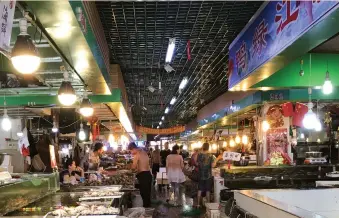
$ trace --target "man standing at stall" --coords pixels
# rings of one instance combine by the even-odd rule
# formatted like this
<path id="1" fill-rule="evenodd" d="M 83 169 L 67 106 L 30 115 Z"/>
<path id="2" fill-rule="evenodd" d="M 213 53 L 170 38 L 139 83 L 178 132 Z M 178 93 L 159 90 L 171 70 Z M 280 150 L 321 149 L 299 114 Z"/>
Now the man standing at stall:
<path id="1" fill-rule="evenodd" d="M 152 175 L 150 171 L 149 157 L 148 156 L 146 152 L 141 149 L 138 148 L 134 142 L 133 142 L 129 144 L 128 148 L 133 156 L 133 163 L 131 169 L 137 172 L 136 176 L 138 180 L 139 184 L 140 193 L 143 200 L 143 207 L 147 208 L 151 206 L 151 195 L 152 179 Z"/>

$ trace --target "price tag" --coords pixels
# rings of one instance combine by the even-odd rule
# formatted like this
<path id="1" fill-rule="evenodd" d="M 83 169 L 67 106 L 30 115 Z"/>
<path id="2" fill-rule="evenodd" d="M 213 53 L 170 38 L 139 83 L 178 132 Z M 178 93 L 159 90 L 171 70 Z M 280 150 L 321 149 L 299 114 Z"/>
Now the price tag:
<path id="1" fill-rule="evenodd" d="M 240 153 L 234 152 L 226 152 L 226 150 L 223 154 L 223 160 L 236 161 L 240 161 L 241 155 Z"/>

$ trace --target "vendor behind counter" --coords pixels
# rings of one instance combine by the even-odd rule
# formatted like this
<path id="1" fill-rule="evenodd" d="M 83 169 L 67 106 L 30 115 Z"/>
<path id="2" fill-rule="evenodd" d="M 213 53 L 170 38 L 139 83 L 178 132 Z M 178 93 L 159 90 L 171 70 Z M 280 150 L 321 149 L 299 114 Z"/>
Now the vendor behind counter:
<path id="1" fill-rule="evenodd" d="M 101 142 L 96 142 L 98 143 L 95 143 L 93 150 L 88 153 L 81 161 L 80 166 L 84 169 L 89 170 L 98 171 L 99 170 L 100 162 L 100 157 L 103 153 L 104 152 L 103 145 Z"/>

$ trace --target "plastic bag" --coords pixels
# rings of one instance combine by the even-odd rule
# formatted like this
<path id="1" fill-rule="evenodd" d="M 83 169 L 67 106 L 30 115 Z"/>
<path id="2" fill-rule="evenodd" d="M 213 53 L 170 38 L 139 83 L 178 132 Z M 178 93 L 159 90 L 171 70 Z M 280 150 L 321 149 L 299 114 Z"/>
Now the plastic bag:
<path id="1" fill-rule="evenodd" d="M 131 208 L 127 210 L 124 214 L 124 216 L 128 217 L 129 218 L 140 218 L 140 217 L 145 215 L 145 208 L 141 207 L 134 207 L 136 208 Z"/>

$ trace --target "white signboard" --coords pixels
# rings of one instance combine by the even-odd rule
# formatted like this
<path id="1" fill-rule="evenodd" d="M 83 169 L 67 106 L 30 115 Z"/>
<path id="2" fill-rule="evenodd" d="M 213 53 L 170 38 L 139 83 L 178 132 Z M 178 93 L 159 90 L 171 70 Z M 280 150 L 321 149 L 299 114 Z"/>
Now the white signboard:
<path id="1" fill-rule="evenodd" d="M 12 30 L 14 14 L 15 10 L 15 5 L 16 1 L 14 0 L 0 0 L 0 51 L 10 52 L 10 42 Z"/>
<path id="2" fill-rule="evenodd" d="M 226 150 L 223 154 L 223 160 L 238 161 L 240 161 L 241 155 L 241 153 L 233 152 L 226 152 Z"/>

